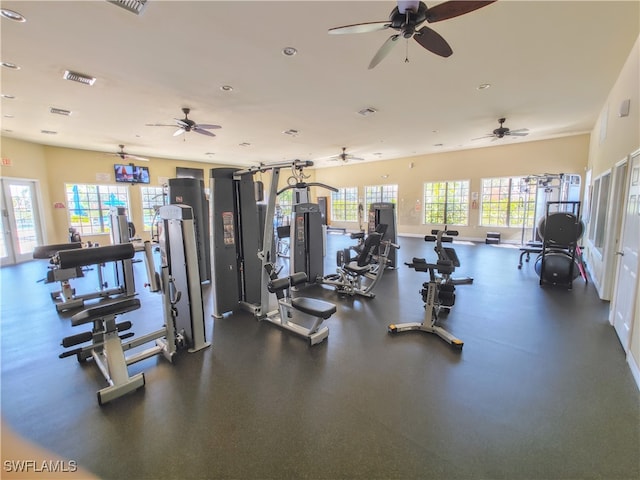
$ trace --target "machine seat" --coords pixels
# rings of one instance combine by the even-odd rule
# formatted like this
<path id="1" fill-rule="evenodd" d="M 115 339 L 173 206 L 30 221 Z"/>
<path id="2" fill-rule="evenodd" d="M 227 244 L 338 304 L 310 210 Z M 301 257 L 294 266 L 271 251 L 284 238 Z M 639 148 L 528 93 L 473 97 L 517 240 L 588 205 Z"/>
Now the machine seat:
<path id="1" fill-rule="evenodd" d="M 364 266 L 359 266 L 357 261 L 352 261 L 347 264 L 345 264 L 343 268 L 346 270 L 358 275 L 362 275 L 370 270 L 371 266 L 370 264 L 362 265 Z"/>
<path id="2" fill-rule="evenodd" d="M 89 323 L 95 320 L 109 316 L 121 314 L 138 309 L 140 308 L 141 304 L 139 299 L 135 298 L 131 298 L 101 305 L 93 306 L 75 314 L 71 318 L 72 326 L 77 326 L 82 324 Z"/>
<path id="3" fill-rule="evenodd" d="M 313 316 L 322 318 L 326 320 L 337 311 L 336 305 L 322 300 L 305 297 L 298 297 L 291 300 L 291 305 L 296 309 L 302 312 Z"/>

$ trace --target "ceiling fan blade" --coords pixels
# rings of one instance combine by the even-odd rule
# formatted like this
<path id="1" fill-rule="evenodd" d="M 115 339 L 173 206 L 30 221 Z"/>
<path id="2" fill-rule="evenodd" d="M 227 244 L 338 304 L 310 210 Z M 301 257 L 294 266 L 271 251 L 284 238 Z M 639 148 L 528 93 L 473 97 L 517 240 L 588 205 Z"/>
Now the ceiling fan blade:
<path id="1" fill-rule="evenodd" d="M 182 128 L 180 128 L 174 132 L 173 136 L 178 136 L 186 132 L 186 130 Z"/>
<path id="2" fill-rule="evenodd" d="M 524 136 L 528 135 L 528 132 L 515 131 L 511 131 L 507 133 L 507 135 L 514 136 Z"/>
<path id="3" fill-rule="evenodd" d="M 426 17 L 427 22 L 432 23 L 441 21 L 456 17 L 471 12 L 495 2 L 497 0 L 475 1 L 465 1 L 451 0 L 437 5 L 427 10 Z"/>
<path id="4" fill-rule="evenodd" d="M 211 124 L 198 124 L 194 126 L 194 128 L 205 129 L 218 129 L 223 128 L 219 125 Z"/>
<path id="5" fill-rule="evenodd" d="M 479 140 L 492 137 L 495 137 L 495 135 L 491 134 L 490 134 L 483 136 L 470 139 L 473 141 L 478 140 Z"/>
<path id="6" fill-rule="evenodd" d="M 135 160 L 148 162 L 149 160 L 150 159 L 134 155 L 129 154 L 125 154 L 125 157 L 131 159 Z"/>
<path id="7" fill-rule="evenodd" d="M 344 34 L 367 33 L 387 29 L 390 25 L 390 21 L 381 21 L 379 22 L 371 22 L 344 26 L 332 28 L 328 30 L 328 34 Z"/>
<path id="8" fill-rule="evenodd" d="M 377 65 L 389 54 L 396 42 L 400 35 L 391 35 L 385 42 L 378 51 L 371 61 L 369 65 L 368 69 L 373 69 Z"/>
<path id="9" fill-rule="evenodd" d="M 179 127 L 184 128 L 188 127 L 190 125 L 183 119 L 179 119 L 175 118 L 176 122 Z"/>
<path id="10" fill-rule="evenodd" d="M 215 137 L 215 134 L 212 133 L 207 130 L 200 129 L 198 125 L 197 127 L 192 127 L 192 131 L 205 135 L 213 137 Z"/>
<path id="11" fill-rule="evenodd" d="M 453 52 L 446 40 L 439 34 L 432 29 L 426 26 L 425 26 L 416 32 L 413 38 L 423 47 L 433 53 L 443 57 L 449 57 Z"/>
<path id="12" fill-rule="evenodd" d="M 527 128 L 522 128 L 520 129 L 510 130 L 510 133 L 513 134 L 515 133 L 518 134 L 522 132 L 527 132 L 530 130 Z"/>

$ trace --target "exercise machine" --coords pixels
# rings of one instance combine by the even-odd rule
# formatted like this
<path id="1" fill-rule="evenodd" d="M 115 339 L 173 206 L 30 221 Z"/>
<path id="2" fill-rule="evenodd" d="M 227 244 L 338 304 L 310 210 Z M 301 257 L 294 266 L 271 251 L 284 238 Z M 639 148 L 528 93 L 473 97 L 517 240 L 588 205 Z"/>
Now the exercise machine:
<path id="1" fill-rule="evenodd" d="M 375 297 L 373 290 L 381 279 L 389 262 L 390 252 L 399 249 L 399 245 L 383 239 L 385 226 L 380 224 L 377 231 L 369 234 L 360 246 L 355 247 L 358 254 L 355 258 L 351 259 L 349 249 L 339 251 L 337 256 L 338 266 L 336 273 L 323 277 L 319 283 L 334 287 L 337 293 L 351 296 L 358 295 L 371 298 Z"/>
<path id="2" fill-rule="evenodd" d="M 382 241 L 397 244 L 396 213 L 395 204 L 390 202 L 376 202 L 369 205 L 368 220 L 368 233 L 375 232 L 377 227 L 381 224 L 386 225 L 383 236 Z M 396 253 L 396 249 L 392 249 L 388 254 L 386 268 L 396 268 L 397 264 Z M 385 243 L 382 243 L 380 248 L 384 248 Z"/>
<path id="3" fill-rule="evenodd" d="M 86 300 L 112 298 L 121 296 L 128 297 L 135 295 L 135 284 L 132 263 L 133 257 L 113 259 L 107 254 L 93 252 L 97 248 L 104 248 L 97 245 L 85 248 L 80 242 L 37 246 L 33 254 L 35 259 L 49 259 L 49 269 L 44 283 L 60 282 L 60 290 L 51 292 L 51 297 L 55 304 L 56 310 L 60 312 L 84 307 Z M 112 245 L 130 243 L 131 237 L 130 233 L 132 228 L 122 208 L 111 209 L 110 216 Z M 78 295 L 70 283 L 72 279 L 84 277 L 84 269 L 96 266 L 98 281 L 98 287 L 96 291 Z M 112 279 L 116 286 L 110 288 L 104 274 L 105 263 L 112 263 L 113 269 Z M 77 238 L 77 232 L 70 231 L 70 238 Z M 67 251 L 77 252 L 68 256 Z M 104 257 L 107 261 L 100 260 Z M 73 259 L 70 264 L 68 259 Z"/>
<path id="4" fill-rule="evenodd" d="M 265 320 L 309 338 L 312 345 L 317 343 L 317 332 L 296 328 L 288 316 L 283 320 L 281 309 L 283 305 L 276 293 L 284 288 L 277 282 L 273 292 L 269 292 L 269 285 L 274 279 L 276 254 L 274 246 L 274 217 L 279 178 L 283 167 L 298 170 L 314 164 L 310 161 L 296 160 L 292 162 L 282 162 L 243 169 L 221 168 L 210 169 L 213 240 L 212 244 L 213 316 L 220 319 L 227 313 L 242 309 L 250 312 L 260 321 Z M 262 189 L 256 187 L 253 174 L 271 172 L 270 187 L 265 191 L 266 203 L 259 202 L 256 193 Z M 275 293 L 279 304 L 277 312 L 271 311 L 270 293 Z M 302 277 L 295 277 L 295 283 Z"/>
<path id="5" fill-rule="evenodd" d="M 458 231 L 454 230 L 448 230 L 445 224 L 444 229 L 440 230 L 436 229 L 432 230 L 432 235 L 425 236 L 425 241 L 429 242 L 434 241 L 435 245 L 434 250 L 436 253 L 438 260 L 449 263 L 455 268 L 453 269 L 460 267 L 460 262 L 454 247 L 444 247 L 442 243 L 453 243 L 453 237 L 458 236 Z M 473 284 L 473 278 L 469 277 L 453 278 L 449 273 L 446 277 L 447 283 L 455 285 Z"/>
<path id="6" fill-rule="evenodd" d="M 97 392 L 98 403 L 102 405 L 144 386 L 145 382 L 144 372 L 129 376 L 128 366 L 159 354 L 172 363 L 179 349 L 187 348 L 189 352 L 195 352 L 210 346 L 205 335 L 204 314 L 198 269 L 195 235 L 191 208 L 183 205 L 166 205 L 159 210 L 163 225 L 160 242 L 162 263 L 160 275 L 155 271 L 155 267 L 148 269 L 150 287 L 152 291 L 161 291 L 163 300 L 163 313 L 164 325 L 160 329 L 123 343 L 127 339 L 133 337 L 131 321 L 117 322 L 120 316 L 139 309 L 142 303 L 136 298 L 129 298 L 94 306 L 75 314 L 71 319 L 73 327 L 92 323 L 92 330 L 63 338 L 62 346 L 66 348 L 88 343 L 88 345 L 65 351 L 58 357 L 63 358 L 75 356 L 80 363 L 92 359 L 100 370 L 108 384 Z M 103 260 L 131 257 L 136 253 L 132 243 L 94 248 L 93 255 L 101 254 Z M 147 265 L 154 265 L 150 242 L 145 242 L 144 249 Z M 125 352 L 152 342 L 152 346 L 126 357 Z"/>
<path id="7" fill-rule="evenodd" d="M 417 271 L 429 273 L 429 281 L 424 283 L 420 292 L 425 308 L 425 320 L 421 323 L 413 322 L 388 325 L 388 333 L 395 333 L 407 331 L 421 331 L 438 335 L 455 349 L 461 350 L 463 346 L 463 341 L 453 335 L 440 325 L 443 316 L 448 315 L 455 303 L 455 285 L 468 284 L 473 282 L 472 278 L 454 279 L 453 274 L 456 268 L 460 266 L 459 260 L 454 248 L 450 247 L 443 247 L 441 243 L 451 243 L 454 237 L 459 235 L 457 230 L 449 230 L 445 226 L 443 230 L 437 229 L 432 230 L 430 235 L 425 235 L 424 242 L 436 242 L 434 249 L 438 258 L 435 264 L 426 262 L 425 258 L 414 258 L 412 262 L 407 265 Z"/>
<path id="8" fill-rule="evenodd" d="M 278 278 L 277 271 L 273 264 L 269 264 L 264 267 L 270 278 L 268 285 L 268 291 L 275 294 L 278 300 L 278 309 L 268 313 L 266 319 L 282 328 L 308 339 L 311 345 L 318 344 L 328 337 L 329 331 L 328 327 L 322 325 L 323 321 L 327 319 L 337 311 L 336 305 L 322 300 L 300 296 L 292 298 L 290 292 L 292 287 L 303 284 L 308 280 L 304 272 L 299 272 L 283 278 Z M 293 322 L 294 315 L 311 318 L 311 325 L 307 328 L 300 323 Z"/>
<path id="9" fill-rule="evenodd" d="M 448 314 L 455 301 L 455 285 L 446 282 L 448 277 L 455 268 L 451 262 L 438 259 L 436 264 L 428 263 L 422 258 L 414 258 L 412 262 L 406 264 L 417 271 L 429 273 L 429 281 L 424 283 L 420 293 L 424 302 L 425 318 L 424 322 L 412 322 L 393 324 L 388 325 L 388 332 L 392 334 L 409 331 L 418 331 L 435 334 L 445 341 L 453 348 L 457 350 L 462 350 L 464 342 L 439 325 L 442 315 Z"/>
<path id="10" fill-rule="evenodd" d="M 579 254 L 578 242 L 584 231 L 584 225 L 580 219 L 580 201 L 571 202 L 559 201 L 557 202 L 547 202 L 545 215 L 538 225 L 538 231 L 542 240 L 541 251 L 536 260 L 535 268 L 540 278 L 540 286 L 548 285 L 563 286 L 570 290 L 575 279 L 582 273 L 586 279 Z"/>
<path id="11" fill-rule="evenodd" d="M 198 264 L 200 278 L 203 283 L 211 280 L 210 236 L 209 215 L 209 202 L 206 197 L 203 180 L 187 177 L 181 177 L 168 179 L 168 203 L 191 206 L 193 210 L 194 225 L 195 229 Z"/>
<path id="12" fill-rule="evenodd" d="M 302 163 L 294 163 L 291 167 L 291 175 L 287 180 L 287 186 L 278 191 L 277 196 L 288 190 L 293 190 L 292 197 L 292 218 L 290 224 L 290 239 L 289 243 L 290 253 L 289 267 L 290 273 L 305 272 L 307 276 L 307 283 L 314 283 L 321 280 L 324 274 L 324 258 L 326 250 L 326 220 L 321 205 L 310 201 L 310 187 L 318 187 L 337 192 L 338 189 L 319 182 L 308 182 L 303 170 L 306 165 Z"/>

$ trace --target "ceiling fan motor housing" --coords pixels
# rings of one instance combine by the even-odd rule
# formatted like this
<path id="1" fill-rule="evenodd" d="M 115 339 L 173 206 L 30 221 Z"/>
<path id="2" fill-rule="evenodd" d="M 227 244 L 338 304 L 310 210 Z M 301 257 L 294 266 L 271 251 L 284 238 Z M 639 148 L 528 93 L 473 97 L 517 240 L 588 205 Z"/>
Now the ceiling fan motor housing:
<path id="1" fill-rule="evenodd" d="M 400 30 L 405 38 L 409 38 L 415 32 L 415 28 L 426 20 L 427 6 L 421 1 L 417 11 L 408 10 L 404 13 L 401 14 L 397 6 L 391 12 L 389 19 L 391 23 L 390 27 L 396 30 Z"/>

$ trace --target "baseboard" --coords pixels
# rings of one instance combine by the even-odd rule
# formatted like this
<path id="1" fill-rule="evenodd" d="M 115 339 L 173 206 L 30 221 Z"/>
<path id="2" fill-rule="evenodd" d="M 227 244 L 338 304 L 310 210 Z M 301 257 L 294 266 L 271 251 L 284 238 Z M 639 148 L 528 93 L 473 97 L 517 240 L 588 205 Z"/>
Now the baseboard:
<path id="1" fill-rule="evenodd" d="M 637 361 L 632 354 L 630 350 L 627 354 L 627 361 L 629 365 L 632 374 L 635 380 L 637 386 L 640 391 L 640 367 Z"/>

